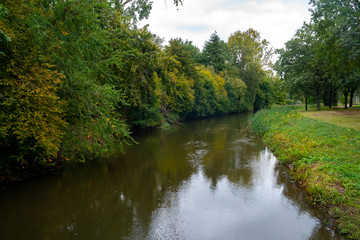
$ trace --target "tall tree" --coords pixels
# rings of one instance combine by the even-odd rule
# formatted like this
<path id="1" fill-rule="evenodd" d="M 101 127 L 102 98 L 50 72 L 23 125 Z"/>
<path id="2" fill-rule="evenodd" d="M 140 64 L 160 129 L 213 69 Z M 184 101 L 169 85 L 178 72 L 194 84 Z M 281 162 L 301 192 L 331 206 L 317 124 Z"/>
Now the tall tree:
<path id="1" fill-rule="evenodd" d="M 210 37 L 209 41 L 206 41 L 202 52 L 202 62 L 204 65 L 213 67 L 216 72 L 219 72 L 224 71 L 225 67 L 225 63 L 227 59 L 226 60 L 228 51 L 226 43 L 222 40 L 221 40 L 216 31 L 210 36 Z"/>
<path id="2" fill-rule="evenodd" d="M 37 43 L 30 29 L 31 25 L 30 20 L 31 16 L 37 9 L 31 5 L 25 5 L 15 1 L 5 1 L 4 3 L 9 10 L 7 15 L 4 15 L 1 24 L 1 31 L 10 39 L 1 42 L 1 49 L 2 55 L 0 55 L 1 66 L 0 77 L 0 145 L 1 151 L 6 151 L 10 156 L 14 158 L 14 162 L 26 162 L 30 164 L 51 162 L 56 156 L 61 147 L 61 143 L 64 135 L 64 130 L 67 124 L 64 120 L 65 112 L 63 108 L 66 104 L 65 100 L 59 98 L 57 94 L 63 83 L 64 75 L 56 69 L 57 66 L 49 63 L 51 59 L 41 55 L 41 49 L 38 48 Z"/>
<path id="3" fill-rule="evenodd" d="M 196 75 L 195 62 L 195 61 L 193 57 L 193 52 L 191 48 L 189 48 L 189 44 L 188 42 L 184 42 L 181 38 L 175 38 L 177 39 L 172 39 L 169 41 L 169 45 L 166 46 L 164 51 L 168 56 L 172 56 L 174 59 L 180 63 L 177 68 L 180 72 L 185 74 L 189 77 L 193 77 Z"/>
<path id="4" fill-rule="evenodd" d="M 360 3 L 356 0 L 313 0 L 309 2 L 314 6 L 311 10 L 312 14 L 312 19 L 317 27 L 316 31 L 320 39 L 332 39 L 332 43 L 327 42 L 328 50 L 323 52 L 320 58 L 329 57 L 331 58 L 331 68 L 327 72 L 332 75 L 333 82 L 338 83 L 344 95 L 345 101 L 345 106 L 347 109 L 347 99 L 350 94 L 350 104 L 351 106 L 354 93 L 359 87 L 360 81 L 359 75 L 360 63 Z"/>
<path id="5" fill-rule="evenodd" d="M 248 29 L 246 32 L 238 31 L 232 34 L 231 35 L 228 40 L 228 45 L 230 53 L 232 65 L 237 69 L 241 79 L 245 82 L 247 86 L 246 100 L 249 108 L 253 107 L 257 90 L 258 89 L 266 74 L 265 70 L 271 66 L 271 62 L 272 50 L 269 46 L 269 42 L 264 39 L 261 39 L 259 32 L 253 29 Z"/>
<path id="6" fill-rule="evenodd" d="M 313 26 L 314 25 L 304 24 L 302 28 L 298 30 L 292 40 L 288 41 L 285 45 L 285 49 L 278 50 L 280 57 L 276 64 L 276 69 L 281 75 L 285 79 L 285 83 L 291 92 L 301 92 L 304 96 L 306 100 L 312 95 L 317 101 L 317 109 L 320 110 L 320 103 L 326 78 L 324 64 L 324 59 L 316 57 L 319 49 L 320 42 L 318 42 L 314 33 Z"/>

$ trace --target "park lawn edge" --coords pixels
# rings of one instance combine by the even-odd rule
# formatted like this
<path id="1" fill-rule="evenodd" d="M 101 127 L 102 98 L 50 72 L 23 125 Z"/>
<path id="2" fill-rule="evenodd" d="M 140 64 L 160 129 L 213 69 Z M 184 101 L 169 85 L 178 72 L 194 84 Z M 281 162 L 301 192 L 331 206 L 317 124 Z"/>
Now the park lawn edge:
<path id="1" fill-rule="evenodd" d="M 324 214 L 324 220 L 327 224 L 335 229 L 342 234 L 351 239 L 360 239 L 360 131 L 344 127 L 337 126 L 310 118 L 304 117 L 296 111 L 294 107 L 278 107 L 262 110 L 256 113 L 251 120 L 251 125 L 254 132 L 262 137 L 263 141 L 277 157 L 280 163 L 288 165 L 294 178 L 299 186 L 304 189 L 311 203 L 322 210 Z"/>

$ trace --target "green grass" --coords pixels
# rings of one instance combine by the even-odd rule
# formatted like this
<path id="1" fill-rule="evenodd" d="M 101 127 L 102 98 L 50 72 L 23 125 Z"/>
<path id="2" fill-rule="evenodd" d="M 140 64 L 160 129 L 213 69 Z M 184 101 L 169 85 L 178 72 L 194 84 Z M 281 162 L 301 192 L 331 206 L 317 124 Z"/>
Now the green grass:
<path id="1" fill-rule="evenodd" d="M 339 126 L 350 128 L 352 128 L 360 131 L 360 109 L 355 109 L 357 110 L 351 109 L 325 109 L 321 111 L 311 110 L 307 111 L 303 110 L 299 110 L 299 111 L 303 116 L 312 118 L 316 119 L 320 121 L 326 122 Z"/>
<path id="2" fill-rule="evenodd" d="M 351 128 L 343 127 L 306 117 L 298 113 L 295 108 L 287 107 L 276 107 L 269 110 L 264 110 L 256 113 L 252 120 L 252 125 L 253 131 L 263 136 L 263 140 L 272 150 L 281 162 L 289 164 L 292 168 L 292 174 L 300 185 L 305 189 L 308 194 L 310 201 L 327 211 L 329 218 L 336 226 L 340 232 L 354 239 L 360 239 L 360 131 Z"/>

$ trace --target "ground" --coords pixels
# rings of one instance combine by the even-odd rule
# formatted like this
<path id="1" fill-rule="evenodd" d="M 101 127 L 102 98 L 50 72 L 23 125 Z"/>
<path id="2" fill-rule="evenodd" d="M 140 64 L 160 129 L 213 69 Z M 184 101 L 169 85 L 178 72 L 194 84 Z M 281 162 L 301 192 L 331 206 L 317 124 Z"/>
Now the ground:
<path id="1" fill-rule="evenodd" d="M 335 125 L 345 127 L 352 128 L 356 130 L 360 130 L 360 108 L 343 109 L 341 108 L 335 108 L 333 109 L 328 109 L 330 110 L 325 109 L 320 111 L 313 110 L 311 109 L 307 111 L 303 110 L 298 111 L 302 114 L 302 115 L 306 117 L 310 117 L 318 120 L 321 121 L 327 122 Z"/>

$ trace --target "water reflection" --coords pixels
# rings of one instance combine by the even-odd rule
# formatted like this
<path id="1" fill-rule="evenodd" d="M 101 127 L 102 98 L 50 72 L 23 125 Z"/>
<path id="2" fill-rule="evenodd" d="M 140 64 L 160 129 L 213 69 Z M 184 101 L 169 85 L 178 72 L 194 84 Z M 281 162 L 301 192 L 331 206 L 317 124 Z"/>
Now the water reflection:
<path id="1" fill-rule="evenodd" d="M 292 182 L 285 169 L 277 165 L 275 157 L 257 141 L 246 132 L 248 115 L 234 115 L 188 123 L 167 131 L 154 131 L 137 137 L 138 145 L 129 146 L 126 150 L 126 154 L 119 153 L 110 160 L 94 162 L 76 168 L 68 166 L 61 175 L 42 178 L 18 185 L 0 192 L 0 213 L 4 220 L 0 227 L 0 239 L 7 239 L 244 239 L 343 239 L 327 228 L 317 219 L 318 213 L 309 207 L 303 195 Z"/>

